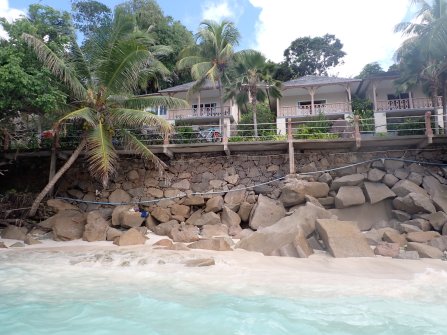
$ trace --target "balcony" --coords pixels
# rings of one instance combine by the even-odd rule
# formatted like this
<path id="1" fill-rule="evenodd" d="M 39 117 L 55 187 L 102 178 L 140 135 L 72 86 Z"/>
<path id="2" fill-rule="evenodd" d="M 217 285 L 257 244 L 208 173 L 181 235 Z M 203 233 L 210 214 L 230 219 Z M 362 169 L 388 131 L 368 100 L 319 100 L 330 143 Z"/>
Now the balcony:
<path id="1" fill-rule="evenodd" d="M 167 115 L 167 120 L 198 120 L 209 121 L 218 120 L 221 116 L 223 111 L 223 116 L 226 117 L 232 118 L 231 110 L 231 106 L 224 106 L 223 108 L 219 107 L 208 107 L 198 108 L 176 109 L 172 109 L 168 110 Z"/>
<path id="2" fill-rule="evenodd" d="M 338 102 L 340 103 L 318 104 L 314 104 L 314 109 L 311 105 L 295 106 L 282 106 L 278 114 L 278 117 L 303 117 L 315 115 L 322 113 L 326 115 L 332 115 L 347 114 L 352 113 L 351 103 L 347 102 Z"/>
<path id="3" fill-rule="evenodd" d="M 436 106 L 433 106 L 433 100 L 430 98 L 418 98 L 404 99 L 400 99 L 381 101 L 377 101 L 376 111 L 391 111 L 414 110 L 428 110 L 443 106 L 442 105 L 442 97 L 438 96 L 436 99 Z"/>

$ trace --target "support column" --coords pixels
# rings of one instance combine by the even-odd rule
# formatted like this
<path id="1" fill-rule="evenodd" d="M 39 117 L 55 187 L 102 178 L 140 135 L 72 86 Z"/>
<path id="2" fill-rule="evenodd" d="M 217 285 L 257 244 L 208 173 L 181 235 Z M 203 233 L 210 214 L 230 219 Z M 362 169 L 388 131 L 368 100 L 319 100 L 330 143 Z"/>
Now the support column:
<path id="1" fill-rule="evenodd" d="M 413 109 L 414 107 L 412 93 L 411 91 L 408 92 L 409 96 L 409 108 Z"/>
<path id="2" fill-rule="evenodd" d="M 443 110 L 442 108 L 439 108 L 435 109 L 435 124 L 436 134 L 440 134 L 440 130 L 443 129 L 445 129 L 444 124 L 443 114 Z"/>
<path id="3" fill-rule="evenodd" d="M 276 119 L 277 127 L 277 135 L 286 135 L 286 118 L 280 117 Z"/>
<path id="4" fill-rule="evenodd" d="M 292 127 L 292 119 L 289 118 L 287 121 L 288 144 L 289 164 L 289 172 L 290 174 L 294 174 L 296 173 L 295 164 L 295 159 L 293 142 Z"/>
<path id="5" fill-rule="evenodd" d="M 386 113 L 384 112 L 375 112 L 374 115 L 375 132 L 378 133 L 387 133 L 387 124 Z"/>
<path id="6" fill-rule="evenodd" d="M 377 104 L 376 89 L 376 82 L 373 81 L 373 102 L 374 112 L 378 111 L 377 110 Z"/>
<path id="7" fill-rule="evenodd" d="M 200 92 L 198 92 L 198 103 L 197 112 L 197 116 L 202 116 L 201 105 L 201 99 Z"/>
<path id="8" fill-rule="evenodd" d="M 311 96 L 311 114 L 315 114 L 315 106 L 314 101 L 315 89 L 312 87 L 309 92 Z"/>

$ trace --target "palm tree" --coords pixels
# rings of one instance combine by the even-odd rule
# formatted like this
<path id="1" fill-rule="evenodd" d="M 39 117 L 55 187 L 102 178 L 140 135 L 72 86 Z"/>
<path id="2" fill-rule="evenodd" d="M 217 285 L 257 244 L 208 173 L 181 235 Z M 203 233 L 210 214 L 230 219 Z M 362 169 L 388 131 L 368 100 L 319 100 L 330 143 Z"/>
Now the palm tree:
<path id="1" fill-rule="evenodd" d="M 249 100 L 252 106 L 254 132 L 254 136 L 258 138 L 257 115 L 257 105 L 258 101 L 262 101 L 268 98 L 270 110 L 271 108 L 271 97 L 277 98 L 281 96 L 280 89 L 280 82 L 273 79 L 267 66 L 265 57 L 259 52 L 251 50 L 247 50 L 239 53 L 235 56 L 236 62 L 233 71 L 235 77 L 234 81 L 231 81 L 227 90 L 226 99 L 235 98 L 238 104 L 244 103 Z"/>
<path id="2" fill-rule="evenodd" d="M 115 173 L 118 163 L 118 154 L 111 138 L 121 137 L 127 148 L 139 154 L 145 159 L 154 163 L 161 172 L 165 165 L 130 131 L 125 128 L 146 125 L 156 127 L 164 133 L 171 132 L 171 127 L 168 122 L 144 110 L 145 107 L 163 105 L 171 107 L 186 105 L 185 101 L 171 98 L 139 96 L 133 95 L 141 79 L 168 72 L 158 58 L 169 52 L 166 47 L 153 45 L 153 38 L 146 32 L 141 32 L 135 27 L 133 18 L 129 14 L 116 10 L 112 27 L 106 35 L 98 36 L 95 40 L 94 54 L 87 59 L 77 45 L 74 37 L 71 43 L 71 49 L 65 57 L 61 57 L 48 48 L 45 42 L 29 34 L 23 34 L 22 38 L 32 49 L 38 58 L 67 88 L 75 101 L 73 104 L 76 109 L 58 120 L 53 128 L 57 131 L 67 121 L 80 122 L 84 131 L 79 144 L 71 156 L 45 187 L 35 200 L 28 215 L 34 216 L 40 203 L 62 175 L 67 171 L 86 147 L 91 175 L 99 179 L 106 186 L 110 177 Z"/>
<path id="3" fill-rule="evenodd" d="M 190 90 L 189 94 L 199 91 L 202 86 L 209 80 L 219 87 L 219 93 L 221 110 L 220 117 L 220 122 L 222 129 L 222 134 L 225 135 L 223 106 L 224 102 L 223 86 L 222 82 L 226 76 L 226 72 L 233 58 L 234 52 L 233 48 L 237 45 L 240 36 L 238 31 L 232 22 L 224 21 L 220 23 L 210 20 L 206 20 L 201 22 L 199 30 L 195 36 L 196 41 L 196 45 L 190 46 L 184 49 L 180 55 L 181 59 L 178 61 L 177 66 L 179 70 L 190 68 L 192 78 L 196 81 Z"/>

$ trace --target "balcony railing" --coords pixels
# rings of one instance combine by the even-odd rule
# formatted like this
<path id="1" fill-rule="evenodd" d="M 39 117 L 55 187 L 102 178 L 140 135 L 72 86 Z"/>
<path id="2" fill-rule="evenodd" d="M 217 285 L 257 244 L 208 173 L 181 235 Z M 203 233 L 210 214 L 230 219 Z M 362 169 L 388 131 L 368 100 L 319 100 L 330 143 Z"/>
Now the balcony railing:
<path id="1" fill-rule="evenodd" d="M 311 105 L 295 106 L 285 106 L 281 107 L 279 113 L 278 117 L 296 117 L 316 115 L 322 113 L 326 115 L 337 114 L 345 114 L 352 113 L 352 108 L 350 102 L 339 102 L 341 103 L 319 104 L 314 104 L 313 109 Z"/>
<path id="2" fill-rule="evenodd" d="M 433 100 L 430 98 L 420 98 L 402 99 L 398 99 L 383 101 L 377 101 L 376 111 L 381 111 L 400 110 L 417 109 L 431 109 L 435 107 L 442 107 L 442 97 L 438 96 L 436 99 L 436 106 L 433 106 Z"/>
<path id="3" fill-rule="evenodd" d="M 219 107 L 206 107 L 198 108 L 176 109 L 172 109 L 168 110 L 167 117 L 168 120 L 193 119 L 194 118 L 217 118 L 221 117 L 222 110 L 224 116 L 231 116 L 231 110 L 230 106 L 224 106 L 223 108 Z"/>

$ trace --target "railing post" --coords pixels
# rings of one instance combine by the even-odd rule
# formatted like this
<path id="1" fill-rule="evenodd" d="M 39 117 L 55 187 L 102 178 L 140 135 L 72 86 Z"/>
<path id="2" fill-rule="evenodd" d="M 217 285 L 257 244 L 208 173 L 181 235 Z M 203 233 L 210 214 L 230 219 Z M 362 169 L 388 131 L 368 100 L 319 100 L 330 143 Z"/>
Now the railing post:
<path id="1" fill-rule="evenodd" d="M 354 117 L 354 136 L 356 144 L 356 148 L 360 148 L 361 144 L 361 138 L 359 122 L 359 117 L 360 116 L 356 115 Z"/>
<path id="2" fill-rule="evenodd" d="M 287 133 L 288 143 L 289 163 L 289 173 L 294 175 L 296 171 L 295 166 L 295 161 L 294 150 L 293 141 L 292 126 L 292 122 L 291 118 L 287 118 Z"/>
<path id="3" fill-rule="evenodd" d="M 167 132 L 165 134 L 164 132 L 163 143 L 164 145 L 168 145 L 170 141 L 169 139 L 171 134 L 172 133 Z"/>
<path id="4" fill-rule="evenodd" d="M 292 127 L 292 122 L 291 118 L 288 118 L 287 121 L 287 136 L 288 140 L 293 140 Z"/>
<path id="5" fill-rule="evenodd" d="M 430 143 L 430 145 L 433 141 L 433 130 L 431 126 L 431 112 L 426 112 L 425 115 L 425 125 L 426 131 L 425 133 L 427 137 L 428 143 Z"/>

